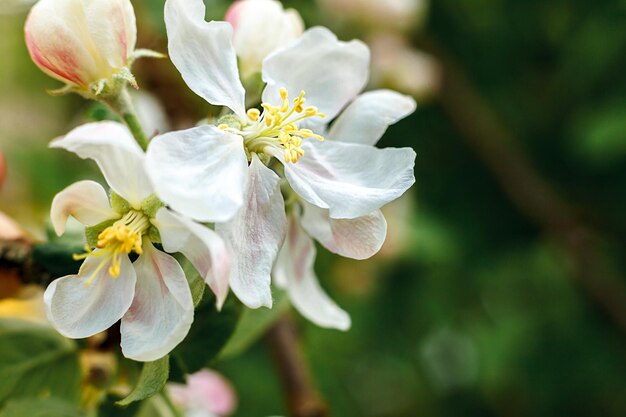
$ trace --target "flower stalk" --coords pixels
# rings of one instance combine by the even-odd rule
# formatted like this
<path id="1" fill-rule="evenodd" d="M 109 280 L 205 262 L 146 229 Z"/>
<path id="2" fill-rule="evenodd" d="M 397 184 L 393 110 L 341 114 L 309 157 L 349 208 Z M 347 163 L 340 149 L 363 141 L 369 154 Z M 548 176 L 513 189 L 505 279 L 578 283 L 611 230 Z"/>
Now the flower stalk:
<path id="1" fill-rule="evenodd" d="M 101 100 L 121 118 L 129 129 L 138 145 L 145 151 L 147 151 L 149 140 L 140 122 L 131 98 L 125 86 L 119 90 L 119 94 L 109 96 Z"/>

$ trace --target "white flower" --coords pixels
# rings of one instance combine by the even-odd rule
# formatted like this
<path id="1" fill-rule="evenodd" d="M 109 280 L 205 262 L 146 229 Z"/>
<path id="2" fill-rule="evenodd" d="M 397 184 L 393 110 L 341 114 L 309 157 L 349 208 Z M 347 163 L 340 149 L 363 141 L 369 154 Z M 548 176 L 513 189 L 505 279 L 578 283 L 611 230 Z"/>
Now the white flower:
<path id="1" fill-rule="evenodd" d="M 378 149 L 373 146 L 388 126 L 414 111 L 416 105 L 412 99 L 390 91 L 378 91 L 357 96 L 366 84 L 368 75 L 369 51 L 360 41 L 341 42 L 326 28 L 312 28 L 288 46 L 270 55 L 263 62 L 262 78 L 267 84 L 263 94 L 262 112 L 258 109 L 244 110 L 244 91 L 237 71 L 236 54 L 231 44 L 232 31 L 228 23 L 204 21 L 204 6 L 201 0 L 167 0 L 165 13 L 170 56 L 191 89 L 210 103 L 229 107 L 235 114 L 224 118 L 220 127 L 204 126 L 155 138 L 148 150 L 147 167 L 159 197 L 180 212 L 198 220 L 215 220 L 216 212 L 224 215 L 215 228 L 226 240 L 235 259 L 230 278 L 231 289 L 248 307 L 272 306 L 270 275 L 288 227 L 281 187 L 289 197 L 288 206 L 293 206 L 292 198 L 322 212 L 321 216 L 328 225 L 324 232 L 310 232 L 324 244 L 341 253 L 346 249 L 343 233 L 363 218 L 379 218 L 376 210 L 404 193 L 414 182 L 413 170 L 415 154 L 412 149 Z M 365 257 L 371 255 L 355 248 L 345 251 L 349 256 Z M 328 326 L 346 328 L 345 323 L 316 320 Z M 305 259 L 293 258 L 298 268 L 304 268 Z M 284 174 L 284 180 L 267 165 Z M 292 101 L 289 91 L 299 93 Z M 322 135 L 327 131 L 329 140 L 323 141 Z M 182 201 L 186 203 L 177 207 L 173 203 Z M 376 232 L 380 227 L 380 221 L 376 220 Z M 328 121 L 336 121 L 328 128 Z"/>
<path id="2" fill-rule="evenodd" d="M 238 0 L 231 5 L 226 14 L 224 20 L 230 23 L 234 29 L 233 40 L 234 47 L 238 57 L 242 78 L 247 78 L 255 73 L 260 72 L 264 58 L 277 49 L 287 45 L 301 35 L 304 30 L 304 24 L 301 17 L 297 11 L 293 9 L 285 10 L 280 2 L 276 0 Z"/>
<path id="3" fill-rule="evenodd" d="M 111 201 L 102 186 L 92 181 L 81 181 L 71 185 L 56 196 L 52 204 L 51 217 L 56 233 L 60 235 L 64 233 L 68 217 L 72 216 L 88 227 L 87 236 L 96 248 L 92 251 L 89 245 L 86 253 L 76 258 L 85 259 L 78 274 L 57 279 L 47 289 L 44 296 L 50 321 L 64 335 L 71 338 L 85 338 L 105 330 L 121 319 L 121 350 L 127 358 L 143 361 L 155 360 L 170 352 L 186 335 L 192 322 L 194 308 L 190 290 L 182 268 L 173 257 L 155 248 L 152 243 L 161 243 L 166 252 L 180 252 L 188 258 L 216 294 L 219 307 L 223 303 L 228 291 L 229 260 L 224 242 L 215 232 L 165 208 L 156 198 L 144 169 L 144 154 L 124 125 L 112 122 L 85 124 L 51 143 L 51 147 L 65 149 L 96 162 L 112 190 Z M 133 264 L 128 256 L 134 253 L 139 255 Z"/>
<path id="4" fill-rule="evenodd" d="M 132 80 L 129 69 L 136 42 L 136 27 L 134 11 L 129 0 L 40 0 L 31 10 L 25 26 L 26 43 L 32 59 L 41 70 L 52 77 L 82 91 L 101 91 L 106 83 L 111 81 L 116 77 Z"/>

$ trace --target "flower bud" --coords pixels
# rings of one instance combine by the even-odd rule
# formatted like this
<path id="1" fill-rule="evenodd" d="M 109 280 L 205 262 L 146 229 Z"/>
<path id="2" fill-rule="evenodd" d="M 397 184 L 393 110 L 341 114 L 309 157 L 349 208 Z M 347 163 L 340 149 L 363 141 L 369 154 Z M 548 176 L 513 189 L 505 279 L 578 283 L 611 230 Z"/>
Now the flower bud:
<path id="1" fill-rule="evenodd" d="M 26 44 L 33 60 L 40 69 L 52 77 L 67 84 L 67 88 L 76 91 L 99 94 L 115 80 L 124 79 L 134 83 L 129 69 L 136 42 L 136 27 L 134 11 L 129 0 L 40 0 L 32 9 L 26 22 L 25 29 Z"/>
<path id="2" fill-rule="evenodd" d="M 304 30 L 304 24 L 301 17 L 297 11 L 293 9 L 285 10 L 280 2 L 276 0 L 237 0 L 228 10 L 224 19 L 232 25 L 234 30 L 233 43 L 239 59 L 241 76 L 245 79 L 256 73 L 260 72 L 263 59 L 277 49 L 286 45 L 301 35 Z"/>

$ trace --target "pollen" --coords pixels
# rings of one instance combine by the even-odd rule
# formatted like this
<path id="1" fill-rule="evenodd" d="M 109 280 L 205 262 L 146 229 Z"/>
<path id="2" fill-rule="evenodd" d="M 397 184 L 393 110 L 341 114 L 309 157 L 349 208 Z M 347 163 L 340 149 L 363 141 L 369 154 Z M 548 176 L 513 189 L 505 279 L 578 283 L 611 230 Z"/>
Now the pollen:
<path id="1" fill-rule="evenodd" d="M 309 118 L 326 118 L 325 114 L 319 112 L 318 108 L 314 106 L 304 106 L 306 102 L 305 92 L 301 91 L 299 95 L 290 101 L 288 89 L 281 87 L 279 93 L 281 102 L 277 107 L 267 103 L 261 103 L 262 111 L 255 108 L 249 109 L 246 114 L 248 118 L 253 124 L 247 126 L 241 131 L 235 132 L 244 136 L 247 152 L 268 153 L 268 148 L 279 149 L 283 152 L 285 163 L 296 163 L 304 154 L 302 147 L 303 139 L 313 138 L 321 141 L 325 140 L 322 136 L 314 133 L 309 129 L 299 129 L 298 123 Z"/>
<path id="2" fill-rule="evenodd" d="M 142 248 L 143 236 L 147 231 L 150 226 L 149 220 L 143 213 L 132 210 L 112 225 L 103 230 L 98 236 L 96 247 L 100 251 L 92 251 L 90 247 L 86 247 L 86 253 L 73 256 L 75 260 L 84 259 L 90 256 L 96 256 L 102 258 L 98 266 L 87 281 L 85 286 L 89 287 L 92 281 L 102 269 L 111 261 L 108 271 L 109 275 L 114 278 L 118 278 L 121 273 L 121 264 L 122 256 L 128 256 L 132 251 L 141 256 Z"/>

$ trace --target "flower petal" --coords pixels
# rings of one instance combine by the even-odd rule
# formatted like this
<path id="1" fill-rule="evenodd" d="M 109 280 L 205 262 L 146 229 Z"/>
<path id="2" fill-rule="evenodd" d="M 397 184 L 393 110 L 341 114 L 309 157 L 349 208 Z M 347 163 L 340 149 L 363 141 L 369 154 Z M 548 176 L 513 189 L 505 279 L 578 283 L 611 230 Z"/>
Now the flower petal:
<path id="1" fill-rule="evenodd" d="M 312 240 L 305 232 L 299 224 L 295 214 L 290 216 L 287 237 L 278 257 L 273 273 L 276 285 L 287 290 L 292 304 L 302 315 L 320 327 L 333 328 L 341 330 L 346 330 L 350 328 L 351 322 L 349 315 L 335 304 L 321 288 L 313 268 L 316 254 L 315 246 Z"/>
<path id="2" fill-rule="evenodd" d="M 77 154 L 82 159 L 92 159 L 97 163 L 107 182 L 115 192 L 124 198 L 135 208 L 139 208 L 143 199 L 154 192 L 145 171 L 144 166 L 144 153 L 134 140 L 128 129 L 120 123 L 105 121 L 107 122 L 90 123 L 79 127 L 73 130 L 64 137 L 54 140 L 49 146 L 53 148 L 61 148 Z"/>
<path id="3" fill-rule="evenodd" d="M 124 356 L 131 359 L 141 361 L 153 361 L 166 355 L 185 338 L 192 324 L 194 312 L 194 307 L 190 289 L 184 273 L 177 261 L 171 256 L 154 248 L 150 242 L 146 242 L 143 246 L 143 254 L 137 259 L 133 265 L 137 274 L 137 282 L 133 303 L 121 321 L 121 345 Z"/>
<path id="4" fill-rule="evenodd" d="M 386 238 L 387 224 L 385 219 L 380 210 L 376 210 L 368 215 L 352 219 L 330 219 L 328 210 L 319 208 L 304 202 L 301 223 L 306 232 L 313 237 L 331 252 L 354 259 L 367 259 L 379 251 Z"/>
<path id="5" fill-rule="evenodd" d="M 249 177 L 248 186 L 245 197 L 245 204 L 230 222 L 216 224 L 216 231 L 222 235 L 226 241 L 233 258 L 230 281 L 231 289 L 244 304 L 251 308 L 257 308 L 263 306 L 272 307 L 272 300 L 270 286 L 271 280 L 270 275 L 273 263 L 284 239 L 286 227 L 286 219 L 283 198 L 279 187 L 280 178 L 260 161 L 254 153 L 249 170 Z"/>
<path id="6" fill-rule="evenodd" d="M 68 217 L 72 216 L 86 226 L 94 226 L 106 220 L 119 217 L 119 214 L 114 211 L 110 205 L 107 193 L 101 185 L 93 181 L 80 181 L 69 186 L 55 196 L 52 203 L 51 210 L 51 220 L 56 233 L 60 236 L 64 233 Z"/>
<path id="7" fill-rule="evenodd" d="M 327 137 L 327 139 L 371 145 L 375 145 L 385 132 L 388 127 L 414 112 L 416 108 L 416 102 L 412 97 L 406 96 L 390 90 L 377 90 L 362 94 L 353 101 L 342 113 L 333 124 Z"/>
<path id="8" fill-rule="evenodd" d="M 234 31 L 233 42 L 239 61 L 242 78 L 247 77 L 261 71 L 263 59 L 280 47 L 285 46 L 301 35 L 304 30 L 304 24 L 298 12 L 292 9 L 285 10 L 281 2 L 276 0 L 240 0 L 233 3 L 226 13 L 225 18 L 233 27 Z"/>
<path id="9" fill-rule="evenodd" d="M 363 89 L 368 79 L 369 51 L 366 45 L 359 41 L 344 42 L 338 41 L 335 35 L 326 28 L 318 27 L 308 30 L 289 46 L 270 55 L 263 63 L 263 79 L 267 84 L 263 96 L 263 101 L 277 106 L 281 101 L 279 89 L 284 86 L 292 95 L 297 95 L 301 90 L 305 91 L 308 105 L 317 106 L 320 112 L 327 114 L 327 120 L 331 120 L 350 101 Z"/>
<path id="10" fill-rule="evenodd" d="M 111 277 L 108 271 L 111 262 L 111 258 L 102 265 L 105 258 L 101 257 L 103 251 L 97 250 L 87 258 L 80 269 L 79 274 L 67 276 L 53 281 L 48 287 L 44 295 L 49 320 L 60 333 L 69 338 L 85 338 L 105 330 L 121 319 L 131 305 L 134 296 L 136 279 L 135 271 L 128 257 L 120 256 L 120 275 L 116 278 Z M 91 279 L 91 284 L 87 287 L 86 282 Z"/>
<path id="11" fill-rule="evenodd" d="M 295 163 L 285 163 L 282 152 L 274 152 L 274 156 L 283 163 L 286 177 L 293 189 L 305 200 L 321 208 L 329 209 L 331 218 L 355 218 L 367 215 L 400 196 L 415 182 L 413 171 L 416 154 L 411 148 L 397 148 L 378 149 L 371 146 L 333 141 L 308 141 L 301 145 L 306 154 Z"/>
<path id="12" fill-rule="evenodd" d="M 236 54 L 232 44 L 232 27 L 226 22 L 205 22 L 205 7 L 202 0 L 167 0 L 165 7 L 165 20 L 169 41 L 168 45 L 169 55 L 189 87 L 197 94 L 212 104 L 226 106 L 239 115 L 245 115 L 244 102 L 245 92 L 238 75 Z"/>
<path id="13" fill-rule="evenodd" d="M 180 252 L 191 262 L 212 290 L 216 296 L 218 309 L 221 309 L 229 290 L 228 282 L 230 271 L 230 257 L 227 251 L 225 243 L 219 235 L 209 228 L 196 223 L 165 208 L 161 208 L 157 213 L 153 222 L 159 230 L 164 250 L 171 253 Z"/>
<path id="14" fill-rule="evenodd" d="M 239 136 L 226 133 L 213 126 L 208 125 L 162 135 L 153 139 L 148 149 L 146 163 L 148 174 L 152 180 L 158 196 L 175 210 L 198 221 L 219 222 L 231 219 L 242 204 L 248 164 L 243 145 L 243 139 Z"/>

